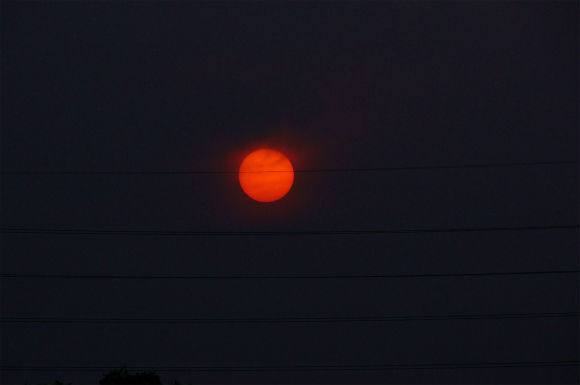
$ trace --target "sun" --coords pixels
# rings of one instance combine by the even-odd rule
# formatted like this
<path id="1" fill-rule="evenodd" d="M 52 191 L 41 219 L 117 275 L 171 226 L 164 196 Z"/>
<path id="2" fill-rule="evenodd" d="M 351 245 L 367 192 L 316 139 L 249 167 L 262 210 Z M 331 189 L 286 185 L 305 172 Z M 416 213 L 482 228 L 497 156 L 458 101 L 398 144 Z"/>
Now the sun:
<path id="1" fill-rule="evenodd" d="M 261 149 L 251 153 L 245 158 L 240 167 L 239 174 L 239 178 L 240 184 L 244 192 L 251 198 L 257 201 L 264 202 L 270 202 L 278 200 L 286 195 L 292 186 L 294 179 L 294 171 L 291 163 L 288 158 L 278 151 L 270 149 Z"/>

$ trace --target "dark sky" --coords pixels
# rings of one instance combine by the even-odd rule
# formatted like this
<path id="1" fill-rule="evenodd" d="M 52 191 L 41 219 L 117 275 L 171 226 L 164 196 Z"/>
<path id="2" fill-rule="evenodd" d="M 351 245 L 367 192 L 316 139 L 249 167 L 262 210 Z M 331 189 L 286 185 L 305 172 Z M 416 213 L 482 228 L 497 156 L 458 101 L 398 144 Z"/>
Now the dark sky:
<path id="1" fill-rule="evenodd" d="M 85 172 L 236 171 L 245 155 L 264 146 L 284 152 L 297 170 L 427 166 L 577 160 L 579 149 L 579 2 L 410 2 L 1 2 L 2 171 Z M 294 185 L 285 198 L 272 203 L 254 202 L 241 191 L 236 174 L 2 175 L 1 217 L 3 229 L 52 229 L 188 231 L 284 231 L 429 229 L 577 225 L 579 221 L 579 163 L 509 167 L 296 173 Z M 364 322 L 179 324 L 1 323 L 1 365 L 5 366 L 141 366 L 402 365 L 554 361 L 578 361 L 580 336 L 577 316 L 553 318 Z M 40 274 L 204 276 L 310 276 L 426 274 L 578 270 L 578 228 L 517 231 L 348 235 L 192 236 L 1 234 L 2 274 Z M 224 280 L 157 280 L 2 278 L 1 317 L 196 318 L 431 316 L 563 312 L 579 311 L 579 274 L 527 275 L 407 278 Z M 159 372 L 163 380 L 202 383 L 579 383 L 578 366 L 503 368 L 215 372 Z M 104 372 L 3 370 L 1 383 L 76 382 L 97 383 Z"/>

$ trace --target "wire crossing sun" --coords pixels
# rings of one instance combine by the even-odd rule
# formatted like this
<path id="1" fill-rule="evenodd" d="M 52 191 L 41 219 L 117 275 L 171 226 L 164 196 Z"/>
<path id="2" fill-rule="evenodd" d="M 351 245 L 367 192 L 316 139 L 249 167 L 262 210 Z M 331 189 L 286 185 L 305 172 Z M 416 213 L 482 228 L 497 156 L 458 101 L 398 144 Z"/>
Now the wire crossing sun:
<path id="1" fill-rule="evenodd" d="M 270 149 L 261 149 L 251 153 L 245 158 L 240 167 L 239 174 L 239 178 L 240 184 L 245 193 L 251 198 L 257 201 L 264 202 L 270 202 L 278 200 L 286 195 L 292 186 L 294 178 L 294 173 L 292 165 L 288 158 L 278 151 Z"/>

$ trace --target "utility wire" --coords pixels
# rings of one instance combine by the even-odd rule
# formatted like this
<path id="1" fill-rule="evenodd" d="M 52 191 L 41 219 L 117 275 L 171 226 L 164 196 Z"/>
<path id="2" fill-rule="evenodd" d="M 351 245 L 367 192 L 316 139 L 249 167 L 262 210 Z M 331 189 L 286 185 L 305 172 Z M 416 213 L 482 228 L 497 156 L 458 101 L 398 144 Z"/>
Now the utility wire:
<path id="1" fill-rule="evenodd" d="M 377 230 L 347 231 L 338 230 L 320 231 L 209 231 L 171 231 L 149 230 L 98 230 L 76 229 L 45 229 L 1 228 L 0 233 L 9 234 L 36 234 L 95 235 L 178 235 L 201 236 L 225 236 L 240 235 L 244 236 L 269 235 L 368 235 L 391 234 L 443 233 L 478 232 L 513 231 L 538 230 L 574 229 L 580 227 L 576 224 L 574 225 L 532 226 L 496 227 L 464 228 L 424 229 Z"/>
<path id="2" fill-rule="evenodd" d="M 413 278 L 436 277 L 460 277 L 483 276 L 498 276 L 531 275 L 564 274 L 579 273 L 580 270 L 554 270 L 550 271 L 530 271 L 508 272 L 457 273 L 423 274 L 402 274 L 380 275 L 349 275 L 305 276 L 165 276 L 153 275 L 149 276 L 127 275 L 94 275 L 72 274 L 28 274 L 6 273 L 0 274 L 0 278 L 13 278 L 68 279 L 166 279 L 189 280 L 205 280 L 244 279 L 357 279 L 380 278 Z"/>
<path id="3" fill-rule="evenodd" d="M 456 169 L 479 168 L 513 167 L 522 166 L 558 165 L 565 164 L 578 164 L 579 160 L 561 160 L 559 161 L 519 162 L 493 163 L 477 164 L 455 165 L 417 166 L 387 167 L 373 168 L 352 168 L 330 169 L 314 169 L 294 170 L 293 173 L 312 173 L 335 172 L 360 172 L 383 171 L 429 170 L 438 169 Z M 238 174 L 240 171 L 2 171 L 0 175 L 184 175 L 207 174 Z M 258 171 L 259 173 L 270 172 L 291 172 L 289 171 L 273 171 Z"/>
<path id="4" fill-rule="evenodd" d="M 21 317 L 6 317 L 0 318 L 0 322 L 5 323 L 85 323 L 98 324 L 109 323 L 118 324 L 127 323 L 131 324 L 144 323 L 175 323 L 182 324 L 205 323 L 300 323 L 308 322 L 310 323 L 331 322 L 376 322 L 399 321 L 428 321 L 461 320 L 500 319 L 519 319 L 542 318 L 571 317 L 578 317 L 580 312 L 559 312 L 557 313 L 529 313 L 513 314 L 447 315 L 440 316 L 436 315 L 418 316 L 376 317 L 319 317 L 265 318 L 81 318 L 31 317 L 27 318 Z"/>
<path id="5" fill-rule="evenodd" d="M 453 369 L 498 368 L 533 367 L 549 367 L 578 366 L 579 360 L 562 360 L 560 361 L 532 361 L 498 362 L 454 363 L 420 364 L 346 365 L 308 365 L 276 366 L 152 366 L 148 367 L 140 366 L 124 367 L 128 370 L 142 370 L 175 372 L 186 371 L 190 372 L 209 371 L 225 372 L 228 371 L 328 371 L 351 370 L 380 370 Z M 13 371 L 65 371 L 69 372 L 80 371 L 94 372 L 115 370 L 119 367 L 109 366 L 21 366 L 1 365 L 0 370 Z"/>

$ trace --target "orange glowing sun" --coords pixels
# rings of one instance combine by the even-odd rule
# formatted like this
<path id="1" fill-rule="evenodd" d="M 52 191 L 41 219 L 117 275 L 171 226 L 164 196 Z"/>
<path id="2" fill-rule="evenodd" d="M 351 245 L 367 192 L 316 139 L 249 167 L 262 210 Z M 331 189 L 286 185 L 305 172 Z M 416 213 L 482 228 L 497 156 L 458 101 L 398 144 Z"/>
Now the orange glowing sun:
<path id="1" fill-rule="evenodd" d="M 291 188 L 294 178 L 294 171 L 291 163 L 281 152 L 269 149 L 261 149 L 251 153 L 245 158 L 240 167 L 239 174 L 239 179 L 241 187 L 248 196 L 257 201 L 264 202 L 270 202 L 275 201 L 285 196 Z"/>

